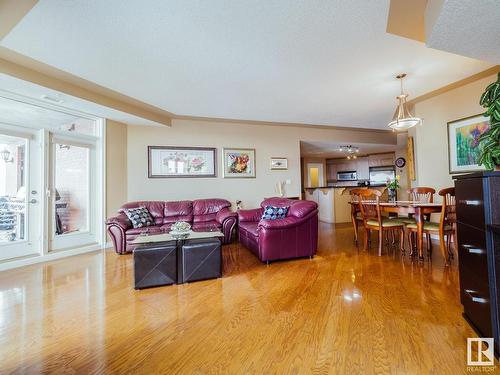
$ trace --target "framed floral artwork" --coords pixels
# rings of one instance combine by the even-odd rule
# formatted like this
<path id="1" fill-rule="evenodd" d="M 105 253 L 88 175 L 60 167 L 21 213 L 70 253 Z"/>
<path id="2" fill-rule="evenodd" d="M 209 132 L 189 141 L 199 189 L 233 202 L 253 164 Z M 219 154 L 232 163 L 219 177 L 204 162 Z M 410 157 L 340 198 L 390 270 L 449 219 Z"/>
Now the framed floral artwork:
<path id="1" fill-rule="evenodd" d="M 168 178 L 191 177 L 216 177 L 216 148 L 192 147 L 162 146 L 148 146 L 148 178 Z"/>
<path id="2" fill-rule="evenodd" d="M 255 178 L 256 174 L 255 167 L 255 149 L 235 148 L 223 148 L 223 178 Z"/>
<path id="3" fill-rule="evenodd" d="M 479 166 L 477 163 L 480 153 L 479 142 L 479 136 L 489 129 L 490 125 L 489 118 L 481 114 L 477 115 L 454 121 L 448 123 L 448 140 L 449 162 L 449 172 L 452 174 L 484 170 L 484 166 Z"/>

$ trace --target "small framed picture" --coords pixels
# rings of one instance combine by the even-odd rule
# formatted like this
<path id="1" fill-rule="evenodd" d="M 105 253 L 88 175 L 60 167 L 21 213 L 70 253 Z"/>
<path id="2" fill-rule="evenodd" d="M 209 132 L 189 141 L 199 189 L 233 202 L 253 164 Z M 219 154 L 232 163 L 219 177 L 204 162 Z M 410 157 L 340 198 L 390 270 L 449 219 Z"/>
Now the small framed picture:
<path id="1" fill-rule="evenodd" d="M 255 149 L 235 148 L 223 148 L 223 178 L 255 178 L 256 174 L 255 167 Z"/>
<path id="2" fill-rule="evenodd" d="M 279 157 L 272 157 L 270 163 L 270 169 L 273 170 L 287 170 L 288 168 L 288 162 L 287 158 Z"/>
<path id="3" fill-rule="evenodd" d="M 483 133 L 489 129 L 490 125 L 489 118 L 481 114 L 474 116 L 454 121 L 448 123 L 448 140 L 449 162 L 449 170 L 450 174 L 469 172 L 483 170 L 486 168 L 477 164 L 480 155 L 479 138 Z"/>
<path id="4" fill-rule="evenodd" d="M 216 177 L 216 148 L 192 147 L 162 146 L 148 146 L 148 178 L 168 178 L 191 177 Z"/>

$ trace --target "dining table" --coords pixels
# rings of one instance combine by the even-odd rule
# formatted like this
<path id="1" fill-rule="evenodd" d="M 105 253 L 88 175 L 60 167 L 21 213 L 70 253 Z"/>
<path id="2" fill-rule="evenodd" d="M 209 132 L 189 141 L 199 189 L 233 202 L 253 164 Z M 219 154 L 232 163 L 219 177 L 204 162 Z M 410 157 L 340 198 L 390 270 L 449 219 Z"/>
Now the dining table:
<path id="1" fill-rule="evenodd" d="M 420 262 L 424 260 L 423 252 L 424 248 L 423 242 L 425 217 L 433 213 L 440 213 L 442 208 L 442 203 L 436 203 L 413 201 L 396 200 L 396 201 L 379 202 L 380 211 L 390 214 L 405 215 L 412 215 L 415 219 L 417 226 L 417 242 L 418 258 Z M 358 201 L 351 201 L 351 214 L 354 221 L 358 212 L 360 212 Z M 376 204 L 375 200 L 372 204 Z M 365 205 L 368 202 L 364 202 Z"/>

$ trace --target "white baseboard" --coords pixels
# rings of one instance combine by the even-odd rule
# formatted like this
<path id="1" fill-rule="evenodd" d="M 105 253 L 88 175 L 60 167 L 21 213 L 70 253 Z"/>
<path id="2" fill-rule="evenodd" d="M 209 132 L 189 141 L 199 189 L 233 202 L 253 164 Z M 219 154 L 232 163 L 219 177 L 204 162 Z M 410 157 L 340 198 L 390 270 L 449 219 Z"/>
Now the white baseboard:
<path id="1" fill-rule="evenodd" d="M 63 250 L 43 255 L 36 255 L 13 260 L 0 263 L 0 271 L 2 271 L 25 266 L 54 260 L 71 256 L 102 250 L 108 247 L 108 242 L 103 246 L 96 244 L 67 250 Z"/>

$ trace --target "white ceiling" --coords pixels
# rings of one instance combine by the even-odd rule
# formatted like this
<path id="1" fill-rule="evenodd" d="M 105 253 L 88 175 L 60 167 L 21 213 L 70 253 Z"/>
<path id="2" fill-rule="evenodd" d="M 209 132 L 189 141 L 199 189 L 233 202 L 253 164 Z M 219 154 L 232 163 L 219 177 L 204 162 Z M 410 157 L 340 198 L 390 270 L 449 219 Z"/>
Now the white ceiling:
<path id="1" fill-rule="evenodd" d="M 39 2 L 2 42 L 3 46 L 103 86 L 180 115 L 376 128 L 384 128 L 394 112 L 399 85 L 393 77 L 403 71 L 408 73 L 406 86 L 410 99 L 489 68 L 491 64 L 427 48 L 423 43 L 386 33 L 389 1 L 341 0 L 302 1 L 298 0 L 270 0 L 255 2 L 241 0 L 183 1 L 149 0 L 146 7 L 144 2 L 117 0 L 98 1 L 80 0 L 66 1 L 47 0 Z"/>
<path id="2" fill-rule="evenodd" d="M 425 17 L 433 21 L 426 25 L 427 37 L 426 45 L 466 56 L 474 57 L 500 65 L 500 2 L 496 0 L 483 1 L 473 0 L 438 0 L 433 7 L 429 7 Z"/>

